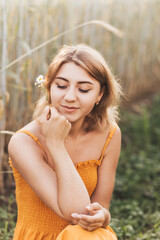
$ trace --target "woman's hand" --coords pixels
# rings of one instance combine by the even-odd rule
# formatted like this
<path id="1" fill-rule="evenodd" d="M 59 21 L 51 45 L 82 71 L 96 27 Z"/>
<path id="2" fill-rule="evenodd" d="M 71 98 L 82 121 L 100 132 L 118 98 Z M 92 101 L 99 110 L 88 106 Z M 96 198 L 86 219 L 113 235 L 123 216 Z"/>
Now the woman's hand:
<path id="1" fill-rule="evenodd" d="M 41 131 L 46 140 L 47 143 L 48 141 L 53 143 L 54 139 L 56 143 L 56 145 L 62 142 L 64 142 L 64 140 L 67 136 L 70 130 L 71 126 L 70 122 L 62 115 L 59 114 L 56 108 L 47 106 L 42 113 L 38 120 L 39 126 L 40 124 Z"/>
<path id="2" fill-rule="evenodd" d="M 74 224 L 78 224 L 79 225 L 84 229 L 88 231 L 91 231 L 96 230 L 96 229 L 101 227 L 105 227 L 109 224 L 110 220 L 110 214 L 108 210 L 102 207 L 99 203 L 95 202 L 95 203 L 90 204 L 86 207 L 87 211 L 88 209 L 89 215 L 80 214 L 76 213 L 74 213 L 71 215 L 73 219 L 72 223 Z"/>

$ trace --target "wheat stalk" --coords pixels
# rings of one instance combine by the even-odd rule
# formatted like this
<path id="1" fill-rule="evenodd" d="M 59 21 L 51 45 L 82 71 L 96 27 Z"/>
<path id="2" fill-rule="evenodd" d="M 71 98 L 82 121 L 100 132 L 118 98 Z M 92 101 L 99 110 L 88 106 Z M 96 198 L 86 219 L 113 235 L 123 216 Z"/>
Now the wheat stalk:
<path id="1" fill-rule="evenodd" d="M 98 25 L 104 27 L 104 28 L 118 37 L 121 38 L 123 37 L 123 32 L 109 24 L 103 21 L 97 20 L 91 20 L 78 25 L 77 26 L 63 32 L 53 37 L 41 44 L 34 48 L 30 50 L 26 53 L 16 59 L 10 63 L 8 64 L 0 70 L 0 72 L 1 72 L 9 68 L 18 62 L 30 55 L 34 52 L 40 49 L 53 41 L 54 41 L 66 34 L 76 30 L 83 27 L 87 25 L 93 24 Z"/>
<path id="2" fill-rule="evenodd" d="M 11 131 L 3 130 L 1 132 L 0 130 L 0 134 L 7 134 L 12 135 L 16 132 Z"/>
<path id="3" fill-rule="evenodd" d="M 10 173 L 13 173 L 13 171 L 0 171 L 0 174 L 3 174 L 8 173 L 6 174 Z"/>

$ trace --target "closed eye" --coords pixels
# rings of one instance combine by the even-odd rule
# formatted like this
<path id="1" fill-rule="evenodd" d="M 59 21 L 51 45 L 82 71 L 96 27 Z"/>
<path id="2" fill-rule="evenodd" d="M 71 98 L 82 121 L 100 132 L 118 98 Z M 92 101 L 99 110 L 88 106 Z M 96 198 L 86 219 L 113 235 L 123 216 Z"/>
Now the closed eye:
<path id="1" fill-rule="evenodd" d="M 68 87 L 64 85 L 61 85 L 57 84 L 57 87 L 61 89 L 64 89 Z"/>
<path id="2" fill-rule="evenodd" d="M 85 90 L 81 89 L 79 89 L 80 92 L 85 93 L 89 92 L 91 90 L 89 89 Z"/>
<path id="3" fill-rule="evenodd" d="M 91 90 L 90 89 L 86 89 L 86 90 L 79 88 L 78 90 L 83 93 L 87 93 Z M 57 88 L 64 89 L 68 88 L 67 87 L 66 85 L 61 85 L 57 84 Z"/>

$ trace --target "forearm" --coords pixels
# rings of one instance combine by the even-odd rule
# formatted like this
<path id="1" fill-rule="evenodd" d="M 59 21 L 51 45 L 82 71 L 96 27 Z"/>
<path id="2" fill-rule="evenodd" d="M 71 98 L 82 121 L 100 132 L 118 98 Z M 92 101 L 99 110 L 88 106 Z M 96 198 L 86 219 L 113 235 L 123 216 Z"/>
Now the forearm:
<path id="1" fill-rule="evenodd" d="M 57 178 L 57 199 L 59 207 L 61 211 L 64 216 L 70 219 L 70 216 L 73 212 L 86 213 L 85 207 L 90 203 L 90 198 L 88 194 L 88 192 L 80 176 L 76 170 L 74 165 L 67 152 L 63 144 L 61 144 L 61 146 L 54 147 L 54 150 L 53 148 L 49 143 L 48 145 L 49 151 L 54 162 L 55 170 Z"/>

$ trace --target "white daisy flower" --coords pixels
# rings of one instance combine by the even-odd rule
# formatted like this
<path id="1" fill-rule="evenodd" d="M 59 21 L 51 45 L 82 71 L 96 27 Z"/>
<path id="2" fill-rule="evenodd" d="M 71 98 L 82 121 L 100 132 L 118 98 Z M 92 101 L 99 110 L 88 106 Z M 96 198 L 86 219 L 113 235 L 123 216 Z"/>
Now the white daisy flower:
<path id="1" fill-rule="evenodd" d="M 36 78 L 35 85 L 38 85 L 39 88 L 43 82 L 44 84 L 45 80 L 43 75 L 40 75 Z"/>

